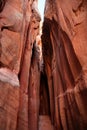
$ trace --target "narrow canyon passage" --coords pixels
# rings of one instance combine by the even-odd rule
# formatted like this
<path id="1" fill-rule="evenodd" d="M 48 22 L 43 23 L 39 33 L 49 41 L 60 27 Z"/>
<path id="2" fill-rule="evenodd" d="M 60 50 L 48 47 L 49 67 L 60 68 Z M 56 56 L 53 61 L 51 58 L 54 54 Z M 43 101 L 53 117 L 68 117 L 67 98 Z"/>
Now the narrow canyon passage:
<path id="1" fill-rule="evenodd" d="M 37 0 L 0 0 L 0 130 L 87 130 L 87 0 Z"/>
<path id="2" fill-rule="evenodd" d="M 53 126 L 52 125 L 50 115 L 51 117 L 50 112 L 50 101 L 48 86 L 46 74 L 41 73 L 41 80 L 40 84 L 41 82 L 40 91 L 40 101 L 39 116 L 39 130 L 50 130 L 48 129 L 53 130 Z"/>
<path id="3" fill-rule="evenodd" d="M 47 79 L 46 74 L 41 73 L 41 77 L 40 86 L 40 102 L 39 115 L 49 115 L 50 117 L 50 106 L 49 93 Z"/>

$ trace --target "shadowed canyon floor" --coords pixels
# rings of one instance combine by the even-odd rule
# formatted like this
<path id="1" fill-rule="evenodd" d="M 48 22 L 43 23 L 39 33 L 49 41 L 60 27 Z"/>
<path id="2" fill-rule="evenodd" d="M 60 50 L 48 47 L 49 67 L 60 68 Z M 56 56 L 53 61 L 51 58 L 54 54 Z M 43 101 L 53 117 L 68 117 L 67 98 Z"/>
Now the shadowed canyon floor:
<path id="1" fill-rule="evenodd" d="M 50 116 L 44 115 L 41 116 L 40 114 L 39 119 L 39 130 L 54 130 L 52 124 L 51 125 L 51 121 L 49 117 Z"/>

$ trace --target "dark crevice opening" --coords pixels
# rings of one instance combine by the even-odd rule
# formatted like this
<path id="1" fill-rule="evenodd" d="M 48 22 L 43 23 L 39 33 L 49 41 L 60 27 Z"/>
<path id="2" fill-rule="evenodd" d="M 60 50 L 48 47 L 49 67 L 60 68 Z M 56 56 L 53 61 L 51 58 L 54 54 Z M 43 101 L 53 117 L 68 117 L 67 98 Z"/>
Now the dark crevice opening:
<path id="1" fill-rule="evenodd" d="M 49 115 L 50 117 L 50 103 L 49 92 L 47 80 L 47 77 L 45 73 L 41 72 L 40 86 L 40 102 L 39 115 Z"/>
<path id="2" fill-rule="evenodd" d="M 0 11 L 1 13 L 5 5 L 6 1 L 7 0 L 0 0 Z"/>

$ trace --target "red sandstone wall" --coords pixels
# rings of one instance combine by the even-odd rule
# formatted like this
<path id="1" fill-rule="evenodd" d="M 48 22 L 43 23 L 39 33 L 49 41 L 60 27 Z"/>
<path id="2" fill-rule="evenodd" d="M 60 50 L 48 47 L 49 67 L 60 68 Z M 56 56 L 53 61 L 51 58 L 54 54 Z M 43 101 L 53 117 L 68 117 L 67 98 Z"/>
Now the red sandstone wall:
<path id="1" fill-rule="evenodd" d="M 46 3 L 45 12 L 45 16 L 43 28 L 42 43 L 43 41 L 43 54 L 48 81 L 50 96 L 50 100 L 51 118 L 56 130 L 86 130 L 87 128 L 87 100 L 86 102 L 87 96 L 87 71 L 86 73 L 87 67 L 87 36 L 86 38 L 87 32 L 87 1 L 85 0 L 65 0 L 54 0 L 56 1 L 51 0 L 47 0 Z"/>
<path id="2" fill-rule="evenodd" d="M 40 59 L 39 55 L 40 51 L 38 45 L 36 42 L 36 37 L 39 32 L 39 28 L 40 16 L 36 5 L 36 1 L 30 0 L 1 0 L 0 3 L 0 130 L 38 130 L 38 123 L 42 128 L 44 123 L 39 122 L 39 108 L 40 110 L 40 114 L 44 113 L 51 116 L 51 121 L 54 126 L 55 130 L 87 130 L 87 104 L 86 100 L 87 96 L 87 71 L 86 73 L 87 65 L 87 49 L 86 45 L 87 37 L 86 38 L 87 30 L 86 22 L 87 20 L 87 0 L 54 0 L 47 0 L 45 10 L 45 19 L 43 27 L 43 33 L 42 37 L 43 47 L 43 55 L 45 67 L 47 82 L 44 82 L 44 78 L 40 83 Z M 44 86 L 49 88 L 42 88 L 43 94 L 43 103 L 40 104 L 40 91 L 40 87 Z M 44 118 L 41 114 L 40 118 Z M 48 96 L 46 91 L 48 91 L 49 96 Z M 47 115 L 47 117 L 50 122 L 50 119 Z M 50 128 L 49 124 L 46 126 Z"/>
<path id="3" fill-rule="evenodd" d="M 27 1 L 29 0 L 6 0 L 4 4 L 3 2 L 5 1 L 0 1 L 0 130 L 29 130 L 37 130 L 37 121 L 39 108 L 38 107 L 39 97 L 37 96 L 39 92 L 40 73 L 39 64 L 39 55 L 38 53 L 37 58 L 35 54 L 37 50 L 35 46 L 36 37 L 39 33 L 39 27 L 40 17 L 36 4 L 33 0 Z M 34 120 L 34 125 L 32 119 L 32 115 Z"/>

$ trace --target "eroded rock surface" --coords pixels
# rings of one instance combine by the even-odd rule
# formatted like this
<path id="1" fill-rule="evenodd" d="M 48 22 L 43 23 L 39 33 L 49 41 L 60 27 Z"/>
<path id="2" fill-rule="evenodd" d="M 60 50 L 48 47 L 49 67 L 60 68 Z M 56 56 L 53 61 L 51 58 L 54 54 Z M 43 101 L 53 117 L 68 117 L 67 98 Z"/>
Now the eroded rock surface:
<path id="1" fill-rule="evenodd" d="M 46 73 L 48 81 L 48 84 L 50 96 L 51 121 L 53 122 L 55 129 L 56 130 L 86 130 L 87 128 L 87 100 L 86 102 L 87 96 L 87 65 L 87 46 L 86 48 L 87 40 L 87 24 L 86 26 L 87 20 L 87 0 L 65 0 L 54 0 L 56 1 L 51 0 L 47 0 L 46 3 L 45 12 L 45 16 L 43 28 L 43 34 L 42 38 L 43 46 L 43 53 L 45 68 Z"/>
<path id="2" fill-rule="evenodd" d="M 41 36 L 39 27 L 41 18 L 37 6 L 37 0 L 0 0 L 0 130 L 87 130 L 87 92 L 87 49 L 86 45 L 87 39 L 87 0 L 46 0 L 45 12 L 45 16 L 44 20 L 43 29 L 42 42 L 41 40 Z M 43 53 L 41 52 L 43 47 Z"/>
<path id="3" fill-rule="evenodd" d="M 37 129 L 38 118 L 39 110 L 38 106 L 39 98 L 40 69 L 39 66 L 39 53 L 36 58 L 36 55 L 37 49 L 35 45 L 36 43 L 36 38 L 38 34 L 39 36 L 39 26 L 41 18 L 40 17 L 37 7 L 37 1 L 29 0 L 31 1 L 25 0 L 1 0 L 0 3 L 0 130 L 29 130 L 29 129 L 33 130 Z M 34 119 L 35 127 L 32 120 Z M 34 6 L 35 3 L 35 8 Z"/>

